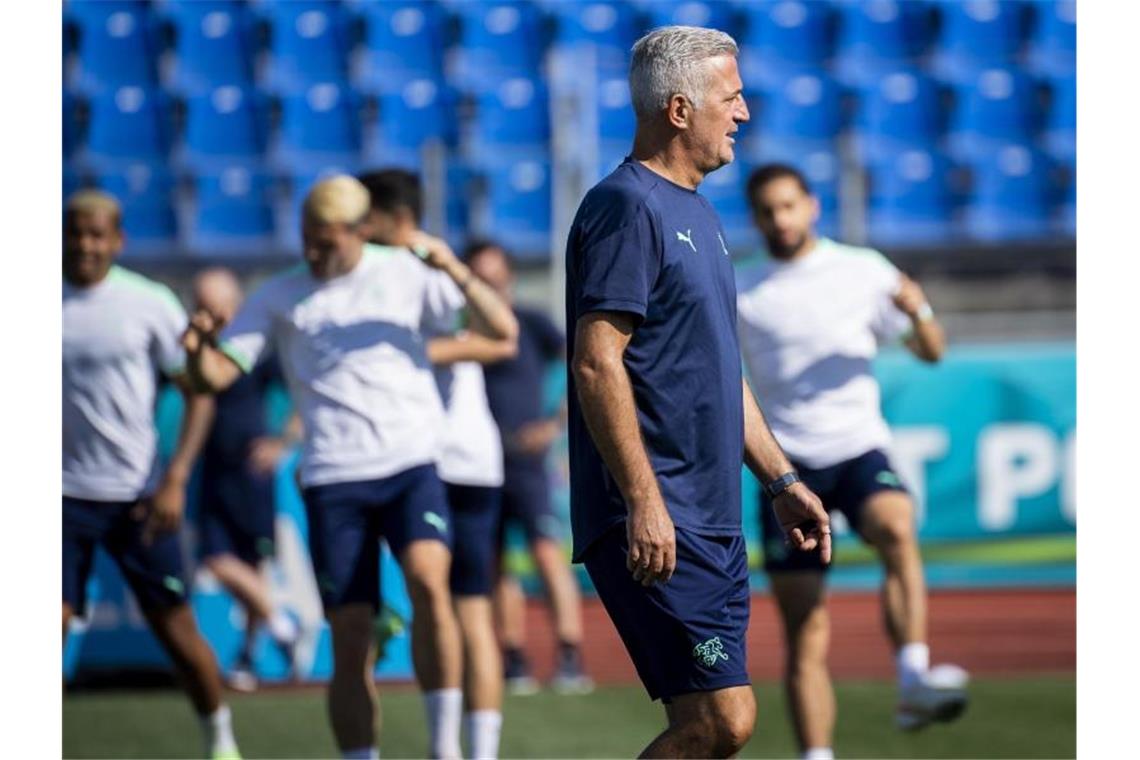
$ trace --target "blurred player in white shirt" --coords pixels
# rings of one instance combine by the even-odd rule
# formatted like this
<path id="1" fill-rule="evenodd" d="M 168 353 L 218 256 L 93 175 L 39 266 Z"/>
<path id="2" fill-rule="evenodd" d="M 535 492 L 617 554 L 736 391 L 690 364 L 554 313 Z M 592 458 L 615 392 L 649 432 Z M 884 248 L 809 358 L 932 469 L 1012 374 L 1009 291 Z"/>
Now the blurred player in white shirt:
<path id="1" fill-rule="evenodd" d="M 747 187 L 756 225 L 766 241 L 770 259 L 752 270 L 738 273 L 738 320 L 741 349 L 751 384 L 774 434 L 801 476 L 829 510 L 841 510 L 862 539 L 877 551 L 884 567 L 883 605 L 886 628 L 896 653 L 900 693 L 896 724 L 906 730 L 957 717 L 965 706 L 967 674 L 956 666 L 929 667 L 925 586 L 915 526 L 913 501 L 888 461 L 889 431 L 880 411 L 880 393 L 870 365 L 880 345 L 899 340 L 920 360 L 937 363 L 945 348 L 944 335 L 920 287 L 874 250 L 843 245 L 815 235 L 819 206 L 802 175 L 792 167 L 774 164 L 756 170 Z M 830 758 L 836 705 L 826 663 L 830 627 L 825 604 L 825 567 L 816 553 L 789 551 L 766 503 L 760 508 L 766 567 L 784 622 L 788 650 L 786 682 L 795 729 L 805 758 Z"/>
<path id="2" fill-rule="evenodd" d="M 423 336 L 452 323 L 463 304 L 485 319 L 494 335 L 508 338 L 515 324 L 497 320 L 499 301 L 440 240 L 419 232 L 406 241 L 417 250 L 368 244 L 369 193 L 358 180 L 341 174 L 318 183 L 306 197 L 302 214 L 305 263 L 265 281 L 218 336 L 218 323 L 206 311 L 195 314 L 185 338 L 190 374 L 198 386 L 218 393 L 230 385 L 273 344 L 305 431 L 300 476 L 308 516 L 313 564 L 332 633 L 334 665 L 329 691 L 329 712 L 338 747 L 347 758 L 377 756 L 375 721 L 378 707 L 372 673 L 376 652 L 372 624 L 380 605 L 379 538 L 386 539 L 403 570 L 413 609 L 412 640 L 413 665 L 426 702 L 431 757 L 460 757 L 462 647 L 448 586 L 453 535 L 446 495 L 435 465 L 445 418 Z"/>
<path id="3" fill-rule="evenodd" d="M 517 322 L 506 301 L 501 299 L 502 312 L 494 315 L 497 321 L 514 326 L 509 335 L 496 338 L 478 313 L 463 314 L 466 324 L 437 325 L 427 335 L 427 356 L 435 367 L 436 380 L 447 418 L 436 463 L 446 489 L 454 527 L 450 584 L 464 645 L 465 732 L 468 738 L 469 756 L 478 760 L 497 757 L 502 719 L 503 677 L 500 652 L 495 634 L 490 595 L 494 584 L 497 535 L 504 477 L 501 438 L 489 407 L 481 364 L 511 358 L 517 350 Z M 388 169 L 364 174 L 360 179 L 370 191 L 372 242 L 380 245 L 411 246 L 419 230 L 422 208 L 420 181 L 416 175 L 399 169 Z"/>
<path id="4" fill-rule="evenodd" d="M 179 341 L 187 322 L 185 311 L 169 288 L 113 264 L 124 245 L 119 202 L 102 191 L 83 190 L 70 197 L 65 208 L 63 241 L 62 456 L 63 640 L 73 616 L 85 612 L 87 584 L 97 546 L 102 547 L 118 565 L 153 633 L 171 658 L 202 723 L 208 754 L 215 758 L 238 758 L 228 707 L 222 702 L 222 684 L 215 656 L 196 625 L 188 599 L 183 562 L 177 532 L 183 516 L 186 483 L 208 431 L 213 412 L 213 399 L 189 393 L 184 374 L 185 356 Z M 154 411 L 160 372 L 178 384 L 187 402 L 176 450 L 164 470 L 159 467 Z"/>

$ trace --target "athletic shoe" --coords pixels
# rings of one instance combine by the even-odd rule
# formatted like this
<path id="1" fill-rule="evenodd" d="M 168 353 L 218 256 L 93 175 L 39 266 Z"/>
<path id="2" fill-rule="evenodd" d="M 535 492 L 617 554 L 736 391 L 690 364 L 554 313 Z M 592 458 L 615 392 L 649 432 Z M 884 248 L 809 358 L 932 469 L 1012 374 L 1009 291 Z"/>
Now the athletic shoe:
<path id="1" fill-rule="evenodd" d="M 508 650 L 504 655 L 504 684 L 508 693 L 514 696 L 530 696 L 538 693 L 540 689 L 539 683 L 531 674 L 529 664 L 520 650 Z"/>
<path id="2" fill-rule="evenodd" d="M 559 661 L 556 673 L 551 683 L 552 688 L 558 693 L 564 695 L 579 695 L 591 693 L 594 689 L 594 682 L 585 674 L 577 647 L 571 648 L 567 646 L 559 653 Z"/>
<path id="3" fill-rule="evenodd" d="M 947 722 L 955 720 L 964 712 L 968 702 L 967 688 L 969 681 L 968 673 L 956 665 L 939 665 L 931 668 L 915 683 L 902 688 L 895 718 L 897 728 L 908 731 L 918 730 L 933 722 Z"/>
<path id="4" fill-rule="evenodd" d="M 239 661 L 230 671 L 226 677 L 227 686 L 235 691 L 246 693 L 251 693 L 257 690 L 259 682 L 255 674 L 251 663 L 247 661 Z"/>

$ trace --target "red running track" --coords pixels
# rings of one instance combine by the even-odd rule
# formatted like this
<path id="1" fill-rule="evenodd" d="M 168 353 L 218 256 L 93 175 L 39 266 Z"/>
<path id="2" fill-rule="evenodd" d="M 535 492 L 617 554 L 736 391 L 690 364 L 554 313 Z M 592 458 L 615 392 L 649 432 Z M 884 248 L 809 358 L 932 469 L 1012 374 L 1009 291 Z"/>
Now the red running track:
<path id="1" fill-rule="evenodd" d="M 932 663 L 949 662 L 960 665 L 975 675 L 999 675 L 1050 672 L 1076 672 L 1076 593 L 1073 588 L 1063 589 L 937 591 L 930 594 L 929 614 Z M 834 677 L 846 678 L 890 679 L 894 674 L 893 657 L 881 626 L 877 593 L 834 593 L 828 602 L 832 621 L 831 667 Z M 583 603 L 585 637 L 583 658 L 590 675 L 600 683 L 636 683 L 636 673 L 612 624 L 597 598 L 586 598 Z M 783 654 L 782 632 L 772 597 L 758 594 L 754 595 L 749 635 L 749 671 L 758 680 L 779 679 Z M 544 604 L 531 600 L 527 612 L 528 652 L 539 680 L 549 679 L 553 669 L 554 639 Z"/>

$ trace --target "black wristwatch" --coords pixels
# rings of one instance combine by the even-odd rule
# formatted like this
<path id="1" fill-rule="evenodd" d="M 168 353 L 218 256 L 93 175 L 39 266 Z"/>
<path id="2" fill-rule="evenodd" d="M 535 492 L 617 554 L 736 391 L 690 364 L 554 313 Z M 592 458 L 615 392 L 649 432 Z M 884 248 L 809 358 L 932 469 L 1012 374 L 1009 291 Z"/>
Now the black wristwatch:
<path id="1" fill-rule="evenodd" d="M 800 482 L 800 478 L 797 473 L 793 470 L 782 475 L 763 485 L 763 489 L 769 498 L 773 499 L 788 489 L 795 483 Z"/>

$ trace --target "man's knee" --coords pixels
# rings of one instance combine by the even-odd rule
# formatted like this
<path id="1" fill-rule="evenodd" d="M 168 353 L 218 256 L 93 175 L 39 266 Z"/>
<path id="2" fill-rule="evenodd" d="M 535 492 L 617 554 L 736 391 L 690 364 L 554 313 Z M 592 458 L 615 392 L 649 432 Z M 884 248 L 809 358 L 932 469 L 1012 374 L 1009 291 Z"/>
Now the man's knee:
<path id="1" fill-rule="evenodd" d="M 793 675 L 827 667 L 827 658 L 830 634 L 830 623 L 826 608 L 820 605 L 810 611 L 795 630 L 791 632 L 788 651 L 789 669 Z"/>
<path id="2" fill-rule="evenodd" d="M 449 586 L 450 554 L 445 545 L 434 542 L 416 542 L 405 551 L 402 564 L 410 600 L 417 608 L 436 608 L 450 604 L 451 598 Z"/>
<path id="3" fill-rule="evenodd" d="M 693 745 L 699 746 L 701 754 L 712 757 L 727 757 L 739 753 L 751 738 L 756 720 L 756 704 L 750 687 L 737 687 L 729 691 L 709 693 L 700 695 L 698 704 L 686 706 L 675 715 L 679 724 L 674 727 L 688 734 Z"/>
<path id="4" fill-rule="evenodd" d="M 731 709 L 720 711 L 717 717 L 717 726 L 715 734 L 717 738 L 717 756 L 730 756 L 739 753 L 749 741 L 754 729 L 756 718 L 756 703 L 749 692 L 749 700 L 742 700 Z"/>
<path id="5" fill-rule="evenodd" d="M 354 672 L 367 664 L 373 640 L 373 611 L 370 605 L 352 604 L 330 611 L 328 617 L 332 640 L 332 648 L 335 671 L 341 673 Z"/>
<path id="6" fill-rule="evenodd" d="M 872 497 L 866 510 L 867 516 L 866 539 L 881 550 L 893 549 L 913 543 L 915 539 L 914 506 L 909 497 L 901 492 L 885 492 Z"/>

